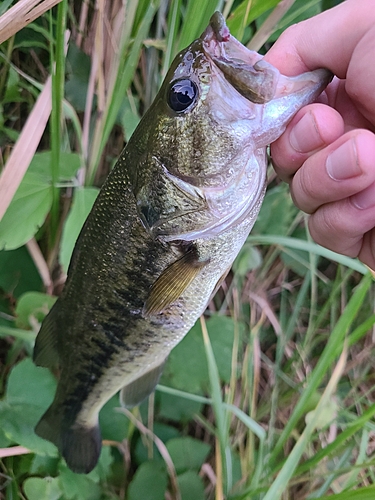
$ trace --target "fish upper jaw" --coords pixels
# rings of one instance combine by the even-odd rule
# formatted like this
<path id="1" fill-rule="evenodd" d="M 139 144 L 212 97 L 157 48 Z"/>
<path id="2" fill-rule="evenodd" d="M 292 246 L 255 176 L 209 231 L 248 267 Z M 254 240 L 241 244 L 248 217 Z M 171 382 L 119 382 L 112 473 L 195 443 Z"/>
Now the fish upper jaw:
<path id="1" fill-rule="evenodd" d="M 257 104 L 264 104 L 281 97 L 297 94 L 299 98 L 305 98 L 304 94 L 308 95 L 310 100 L 319 95 L 332 78 L 331 72 L 325 69 L 320 69 L 292 77 L 282 75 L 278 69 L 263 59 L 261 55 L 254 51 L 249 50 L 230 34 L 223 17 L 219 12 L 215 12 L 210 21 L 209 25 L 201 37 L 202 45 L 208 58 L 212 60 L 213 64 L 220 69 L 227 80 L 240 94 L 251 102 Z"/>

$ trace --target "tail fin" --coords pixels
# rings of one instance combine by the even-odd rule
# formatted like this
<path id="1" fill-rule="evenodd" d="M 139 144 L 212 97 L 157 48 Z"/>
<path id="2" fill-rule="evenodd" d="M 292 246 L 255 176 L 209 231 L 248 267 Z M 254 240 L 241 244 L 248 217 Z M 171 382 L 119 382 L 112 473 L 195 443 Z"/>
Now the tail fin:
<path id="1" fill-rule="evenodd" d="M 45 439 L 50 441 L 55 444 L 66 461 L 69 468 L 76 473 L 87 474 L 96 466 L 101 452 L 101 436 L 99 426 L 90 427 L 86 427 L 73 423 L 70 427 L 65 427 L 62 415 L 62 411 L 57 411 L 54 402 L 42 417 L 37 425 L 35 429 L 36 434 Z"/>

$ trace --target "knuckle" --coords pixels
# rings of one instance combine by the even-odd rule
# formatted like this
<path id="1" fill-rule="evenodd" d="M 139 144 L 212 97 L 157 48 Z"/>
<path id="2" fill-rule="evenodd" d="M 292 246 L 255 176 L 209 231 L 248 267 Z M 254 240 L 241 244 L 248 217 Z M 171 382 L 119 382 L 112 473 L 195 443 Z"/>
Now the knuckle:
<path id="1" fill-rule="evenodd" d="M 336 203 L 323 206 L 310 217 L 308 223 L 311 236 L 317 243 L 336 252 L 353 257 L 357 256 L 362 238 L 362 234 L 358 234 L 353 225 L 353 221 L 349 220 L 345 215 L 345 210 Z"/>
<path id="2" fill-rule="evenodd" d="M 293 195 L 294 200 L 296 204 L 299 208 L 307 213 L 313 213 L 319 205 L 317 193 L 317 185 L 316 178 L 312 174 L 311 169 L 306 168 L 306 165 L 301 167 L 297 172 L 293 179 L 292 185 Z"/>

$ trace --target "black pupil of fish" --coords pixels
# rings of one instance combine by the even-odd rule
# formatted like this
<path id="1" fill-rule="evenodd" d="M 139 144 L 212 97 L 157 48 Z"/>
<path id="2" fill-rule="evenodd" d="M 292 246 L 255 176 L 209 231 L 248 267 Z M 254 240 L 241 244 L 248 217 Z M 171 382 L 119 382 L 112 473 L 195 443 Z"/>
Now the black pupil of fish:
<path id="1" fill-rule="evenodd" d="M 179 112 L 186 110 L 195 100 L 197 93 L 197 88 L 195 84 L 191 81 L 187 79 L 183 79 L 176 82 L 170 87 L 168 98 L 168 103 L 172 110 Z"/>

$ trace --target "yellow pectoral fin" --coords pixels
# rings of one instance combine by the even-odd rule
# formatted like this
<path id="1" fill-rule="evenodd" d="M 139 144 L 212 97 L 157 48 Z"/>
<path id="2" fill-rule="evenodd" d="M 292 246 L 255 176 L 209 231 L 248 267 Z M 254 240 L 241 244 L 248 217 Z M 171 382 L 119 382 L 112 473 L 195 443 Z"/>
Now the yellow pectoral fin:
<path id="1" fill-rule="evenodd" d="M 165 269 L 156 281 L 151 288 L 150 294 L 144 306 L 144 314 L 147 316 L 159 313 L 169 306 L 179 298 L 194 279 L 202 268 L 209 262 L 207 261 L 198 262 L 196 251 L 190 250 L 185 255 Z"/>

